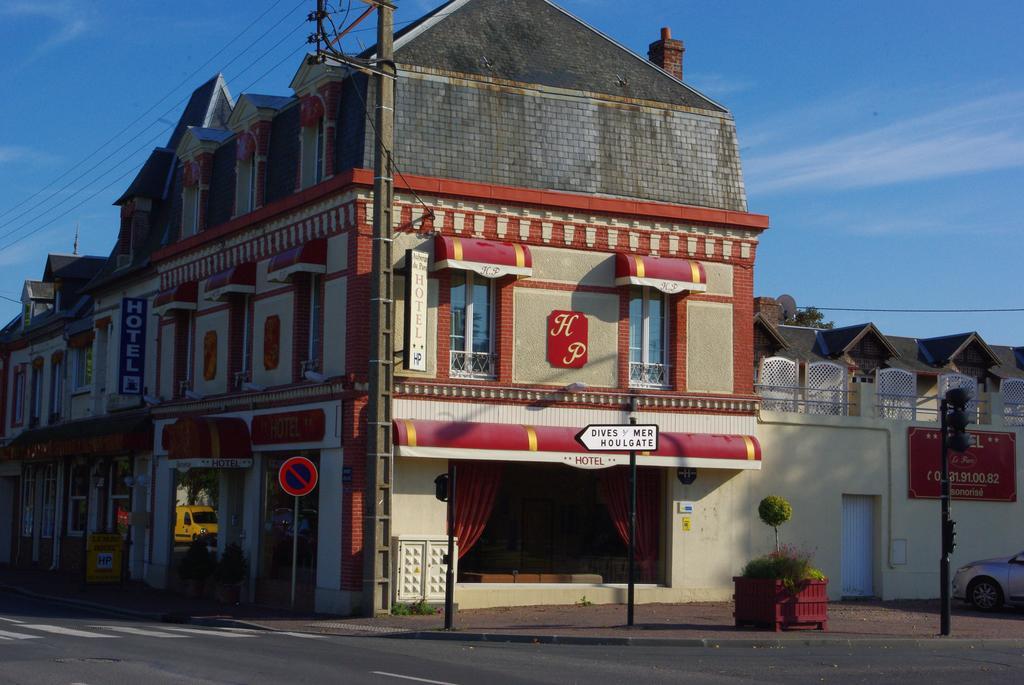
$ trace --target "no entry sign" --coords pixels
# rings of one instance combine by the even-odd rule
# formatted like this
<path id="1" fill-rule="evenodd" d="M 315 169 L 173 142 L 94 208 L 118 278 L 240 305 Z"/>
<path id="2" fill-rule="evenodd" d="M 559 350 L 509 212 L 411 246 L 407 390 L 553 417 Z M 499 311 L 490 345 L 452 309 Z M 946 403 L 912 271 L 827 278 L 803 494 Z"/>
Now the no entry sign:
<path id="1" fill-rule="evenodd" d="M 279 483 L 282 489 L 286 494 L 299 497 L 309 494 L 315 488 L 318 478 L 318 472 L 313 462 L 305 457 L 297 456 L 287 459 L 281 466 L 279 472 Z"/>

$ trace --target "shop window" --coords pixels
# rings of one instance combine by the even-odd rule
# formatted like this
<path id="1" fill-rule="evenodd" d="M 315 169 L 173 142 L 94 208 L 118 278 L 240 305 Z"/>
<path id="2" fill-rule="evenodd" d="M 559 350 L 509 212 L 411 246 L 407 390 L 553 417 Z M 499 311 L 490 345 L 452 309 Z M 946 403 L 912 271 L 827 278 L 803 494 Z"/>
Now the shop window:
<path id="1" fill-rule="evenodd" d="M 83 534 L 87 527 L 89 482 L 89 466 L 84 463 L 73 463 L 70 470 L 68 518 L 67 526 L 69 535 L 79 536 Z"/>
<path id="2" fill-rule="evenodd" d="M 24 467 L 22 478 L 22 490 L 21 507 L 22 511 L 21 520 L 21 535 L 24 537 L 32 537 L 34 532 L 35 518 L 36 490 L 36 470 L 35 466 L 29 465 Z"/>
<path id="3" fill-rule="evenodd" d="M 119 533 L 123 536 L 127 535 L 130 518 L 131 505 L 130 500 L 131 489 L 128 484 L 128 480 L 133 474 L 130 459 L 119 459 L 112 462 L 110 469 L 109 488 L 109 505 L 107 509 L 109 513 L 108 529 Z"/>
<path id="4" fill-rule="evenodd" d="M 39 425 L 42 408 L 43 380 L 43 369 L 41 365 L 33 364 L 31 375 L 31 398 L 29 426 L 34 427 Z"/>
<path id="5" fill-rule="evenodd" d="M 56 483 L 56 473 L 57 467 L 55 463 L 48 463 L 43 469 L 42 511 L 41 528 L 41 537 L 46 538 L 52 538 L 54 535 L 57 492 Z"/>
<path id="6" fill-rule="evenodd" d="M 15 368 L 13 377 L 12 420 L 12 425 L 22 425 L 24 421 L 25 387 L 25 365 L 20 365 Z"/>
<path id="7" fill-rule="evenodd" d="M 629 387 L 652 388 L 667 388 L 669 379 L 667 357 L 667 332 L 665 321 L 666 298 L 660 291 L 647 287 L 631 289 L 629 307 Z"/>
<path id="8" fill-rule="evenodd" d="M 450 340 L 450 375 L 454 378 L 491 379 L 495 377 L 494 332 L 494 281 L 470 272 L 453 271 L 451 277 L 450 300 L 451 323 Z"/>
<path id="9" fill-rule="evenodd" d="M 77 393 L 89 389 L 92 384 L 93 374 L 93 350 L 91 344 L 83 347 L 74 348 L 71 356 L 72 362 L 72 392 Z"/>
<path id="10" fill-rule="evenodd" d="M 50 419 L 50 423 L 58 422 L 63 411 L 64 379 L 64 367 L 63 360 L 54 359 L 51 369 Z"/>
<path id="11" fill-rule="evenodd" d="M 257 601 L 283 605 L 289 602 L 293 544 L 296 545 L 297 572 L 296 577 L 298 604 L 310 604 L 316 584 L 319 488 L 299 499 L 298 523 L 294 522 L 295 498 L 283 492 L 278 482 L 278 472 L 285 459 L 294 455 L 289 454 L 265 460 L 264 484 L 265 490 L 260 562 L 257 584 Z M 319 467 L 318 453 L 304 453 Z"/>

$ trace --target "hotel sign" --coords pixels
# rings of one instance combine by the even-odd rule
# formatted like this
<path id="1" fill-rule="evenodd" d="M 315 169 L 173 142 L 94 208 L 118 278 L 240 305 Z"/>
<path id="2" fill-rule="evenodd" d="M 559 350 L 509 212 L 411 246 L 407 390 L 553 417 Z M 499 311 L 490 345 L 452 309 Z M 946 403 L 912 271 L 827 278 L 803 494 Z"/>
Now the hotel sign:
<path id="1" fill-rule="evenodd" d="M 252 443 L 258 445 L 318 442 L 324 439 L 326 422 L 325 413 L 322 409 L 305 410 L 258 415 L 253 417 L 251 425 Z"/>
<path id="2" fill-rule="evenodd" d="M 964 453 L 950 453 L 950 492 L 953 499 L 960 500 L 1014 502 L 1016 498 L 1015 434 L 1008 432 L 970 432 L 974 444 Z M 912 499 L 940 498 L 941 486 L 941 446 L 940 431 L 935 429 L 912 427 L 908 429 L 908 497 Z"/>
<path id="3" fill-rule="evenodd" d="M 588 320 L 585 314 L 573 311 L 555 310 L 550 313 L 547 320 L 547 359 L 552 366 L 562 368 L 581 368 L 588 362 Z"/>
<path id="4" fill-rule="evenodd" d="M 145 343 L 147 300 L 143 298 L 123 298 L 121 308 L 121 324 L 118 386 L 118 393 L 124 395 L 142 395 L 144 391 Z"/>
<path id="5" fill-rule="evenodd" d="M 406 304 L 405 317 L 404 364 L 406 369 L 412 371 L 426 371 L 427 320 L 428 275 L 429 253 L 415 250 L 407 250 L 406 255 L 407 271 L 405 289 L 405 300 Z"/>

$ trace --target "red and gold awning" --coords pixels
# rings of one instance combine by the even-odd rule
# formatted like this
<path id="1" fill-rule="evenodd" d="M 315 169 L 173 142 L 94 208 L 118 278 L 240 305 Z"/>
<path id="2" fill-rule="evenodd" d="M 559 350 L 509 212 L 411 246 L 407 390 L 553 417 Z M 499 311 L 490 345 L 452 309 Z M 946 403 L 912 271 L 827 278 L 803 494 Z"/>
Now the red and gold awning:
<path id="1" fill-rule="evenodd" d="M 488 278 L 494 278 L 507 275 L 527 277 L 532 275 L 532 258 L 529 247 L 515 243 L 494 241 L 471 238 L 452 237 L 437 235 L 435 239 L 435 269 L 449 268 L 472 271 Z"/>
<path id="2" fill-rule="evenodd" d="M 205 297 L 210 300 L 219 300 L 230 293 L 249 294 L 255 293 L 256 277 L 256 263 L 249 263 L 241 264 L 211 276 L 205 283 Z"/>
<path id="3" fill-rule="evenodd" d="M 309 241 L 297 247 L 287 250 L 276 255 L 271 259 L 268 269 L 268 279 L 277 282 L 286 282 L 294 273 L 312 273 L 321 274 L 326 273 L 327 253 L 327 241 L 323 238 Z"/>
<path id="4" fill-rule="evenodd" d="M 707 276 L 702 264 L 694 260 L 635 255 L 618 253 L 616 257 L 615 269 L 616 285 L 632 285 L 653 287 L 665 293 L 676 293 L 684 291 L 702 292 L 706 290 Z"/>
<path id="5" fill-rule="evenodd" d="M 628 463 L 628 453 L 588 452 L 575 439 L 581 428 L 466 422 L 452 422 L 401 419 L 393 421 L 393 439 L 397 456 L 431 458 L 562 463 L 580 468 L 600 468 Z M 637 464 L 646 466 L 691 467 L 744 470 L 760 470 L 762 457 L 760 444 L 754 436 L 660 432 L 658 451 L 637 453 Z"/>
<path id="6" fill-rule="evenodd" d="M 155 312 L 161 316 L 172 310 L 196 310 L 197 304 L 198 284 L 193 280 L 159 292 L 155 298 L 153 308 Z"/>
<path id="7" fill-rule="evenodd" d="M 244 419 L 229 417 L 182 417 L 172 424 L 164 426 L 161 436 L 161 445 L 167 451 L 169 460 L 252 460 L 252 447 L 248 425 Z"/>

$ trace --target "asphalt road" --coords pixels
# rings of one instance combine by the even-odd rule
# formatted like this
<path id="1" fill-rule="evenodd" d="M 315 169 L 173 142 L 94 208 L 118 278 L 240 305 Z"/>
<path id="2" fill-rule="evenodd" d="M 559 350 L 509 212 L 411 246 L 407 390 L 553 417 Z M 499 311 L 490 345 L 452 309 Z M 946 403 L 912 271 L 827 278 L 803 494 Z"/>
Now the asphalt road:
<path id="1" fill-rule="evenodd" d="M 0 593 L 0 683 L 95 685 L 186 683 L 368 683 L 381 685 L 547 683 L 728 683 L 887 683 L 1019 683 L 1024 672 L 1024 650 L 1007 648 L 921 647 L 868 648 L 788 647 L 778 649 L 491 644 L 325 636 L 209 628 L 119 619 Z"/>

